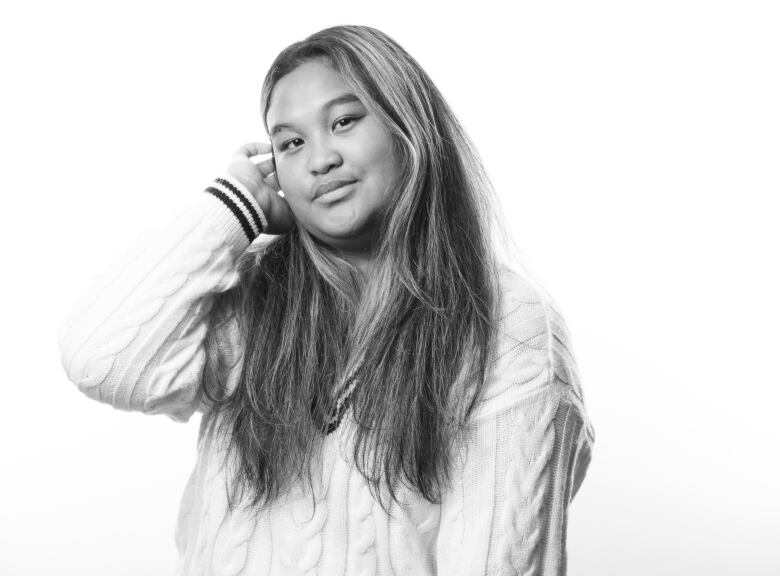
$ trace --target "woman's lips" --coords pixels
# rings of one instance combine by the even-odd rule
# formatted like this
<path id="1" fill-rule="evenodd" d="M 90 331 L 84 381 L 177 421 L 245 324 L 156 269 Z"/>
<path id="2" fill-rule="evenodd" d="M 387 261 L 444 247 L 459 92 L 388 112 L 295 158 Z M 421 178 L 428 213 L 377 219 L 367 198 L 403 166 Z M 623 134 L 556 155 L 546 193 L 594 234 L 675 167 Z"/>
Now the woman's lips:
<path id="1" fill-rule="evenodd" d="M 357 181 L 353 179 L 337 179 L 339 180 L 334 180 L 321 184 L 315 189 L 314 196 L 315 200 L 321 196 L 328 193 L 350 184 L 351 184 Z"/>
<path id="2" fill-rule="evenodd" d="M 340 199 L 349 194 L 353 189 L 352 185 L 357 181 L 352 180 L 350 181 L 343 181 L 333 182 L 318 188 L 314 200 L 320 202 L 332 202 Z"/>

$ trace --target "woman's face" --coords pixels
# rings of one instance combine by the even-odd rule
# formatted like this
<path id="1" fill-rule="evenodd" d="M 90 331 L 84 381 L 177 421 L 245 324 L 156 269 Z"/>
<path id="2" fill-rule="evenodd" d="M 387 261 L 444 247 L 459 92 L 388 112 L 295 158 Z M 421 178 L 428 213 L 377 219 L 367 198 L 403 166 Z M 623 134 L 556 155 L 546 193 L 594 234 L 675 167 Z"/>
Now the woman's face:
<path id="1" fill-rule="evenodd" d="M 279 80 L 273 89 L 266 118 L 275 158 L 277 179 L 288 203 L 298 221 L 312 234 L 326 243 L 347 252 L 363 252 L 371 246 L 379 216 L 394 196 L 401 172 L 394 156 L 391 135 L 365 107 L 338 73 L 320 61 L 311 61 L 303 64 Z"/>

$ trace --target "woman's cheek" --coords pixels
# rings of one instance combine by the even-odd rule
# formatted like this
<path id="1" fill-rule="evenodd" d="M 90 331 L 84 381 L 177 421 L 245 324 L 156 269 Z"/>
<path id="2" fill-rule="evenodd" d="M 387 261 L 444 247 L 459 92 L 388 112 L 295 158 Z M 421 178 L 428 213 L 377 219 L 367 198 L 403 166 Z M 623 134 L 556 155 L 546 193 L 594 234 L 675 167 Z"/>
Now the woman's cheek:
<path id="1" fill-rule="evenodd" d="M 299 196 L 305 192 L 303 189 L 303 183 L 297 175 L 300 174 L 300 169 L 294 160 L 286 159 L 277 163 L 277 177 L 280 187 L 285 191 L 285 195 L 290 194 Z"/>
<path id="2" fill-rule="evenodd" d="M 294 188 L 291 181 L 290 174 L 285 162 L 276 161 L 276 178 L 280 188 L 284 193 L 286 199 L 293 190 Z"/>

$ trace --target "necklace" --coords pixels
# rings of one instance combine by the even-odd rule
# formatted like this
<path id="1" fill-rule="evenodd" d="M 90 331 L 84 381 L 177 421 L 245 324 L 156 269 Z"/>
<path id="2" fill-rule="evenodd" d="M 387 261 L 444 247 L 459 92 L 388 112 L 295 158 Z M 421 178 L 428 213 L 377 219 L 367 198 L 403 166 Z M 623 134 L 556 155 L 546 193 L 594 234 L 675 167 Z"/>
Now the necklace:
<path id="1" fill-rule="evenodd" d="M 339 393 L 337 397 L 336 406 L 334 411 L 328 421 L 323 428 L 326 435 L 331 433 L 337 429 L 350 405 L 351 397 L 352 393 L 356 387 L 358 382 L 357 373 L 357 369 L 352 372 L 345 385 Z"/>

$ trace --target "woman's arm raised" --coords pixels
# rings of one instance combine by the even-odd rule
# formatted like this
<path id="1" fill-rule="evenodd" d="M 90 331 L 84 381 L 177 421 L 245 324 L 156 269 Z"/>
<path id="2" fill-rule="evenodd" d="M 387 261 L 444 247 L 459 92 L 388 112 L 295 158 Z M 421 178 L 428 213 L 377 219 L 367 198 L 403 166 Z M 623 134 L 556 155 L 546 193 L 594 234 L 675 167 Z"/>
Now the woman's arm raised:
<path id="1" fill-rule="evenodd" d="M 206 358 L 204 342 L 211 325 L 211 313 L 217 294 L 228 290 L 238 282 L 237 259 L 261 232 L 281 231 L 293 221 L 285 202 L 277 194 L 270 160 L 255 166 L 248 157 L 270 152 L 267 144 L 244 146 L 236 153 L 225 177 L 216 179 L 206 190 L 188 197 L 177 218 L 149 238 L 139 238 L 128 255 L 119 259 L 99 277 L 76 303 L 60 327 L 59 340 L 62 364 L 70 380 L 89 397 L 120 409 L 165 414 L 178 421 L 187 421 L 199 406 L 202 395 L 201 381 Z M 277 215 L 274 222 L 263 222 L 270 215 Z M 248 178 L 253 168 L 257 173 L 256 178 Z"/>

